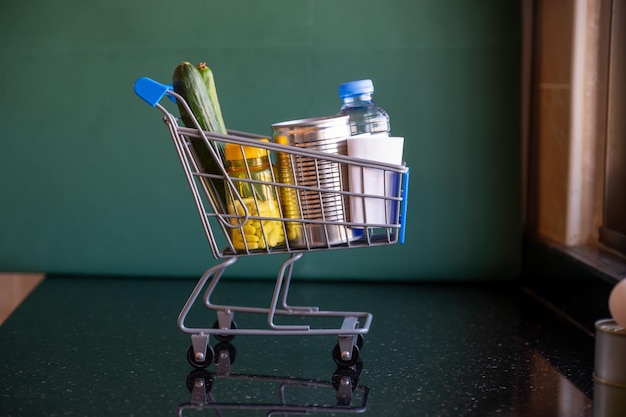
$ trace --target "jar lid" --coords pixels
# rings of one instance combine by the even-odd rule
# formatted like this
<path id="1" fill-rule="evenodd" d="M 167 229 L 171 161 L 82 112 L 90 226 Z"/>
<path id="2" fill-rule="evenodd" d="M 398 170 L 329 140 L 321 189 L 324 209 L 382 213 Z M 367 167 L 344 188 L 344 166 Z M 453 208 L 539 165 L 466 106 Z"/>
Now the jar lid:
<path id="1" fill-rule="evenodd" d="M 246 159 L 250 159 L 266 157 L 269 153 L 268 149 L 229 143 L 225 145 L 224 151 L 226 160 L 230 161 Z M 259 140 L 265 142 L 269 142 L 269 140 L 265 138 Z M 243 149 L 243 155 L 242 152 L 242 147 Z"/>

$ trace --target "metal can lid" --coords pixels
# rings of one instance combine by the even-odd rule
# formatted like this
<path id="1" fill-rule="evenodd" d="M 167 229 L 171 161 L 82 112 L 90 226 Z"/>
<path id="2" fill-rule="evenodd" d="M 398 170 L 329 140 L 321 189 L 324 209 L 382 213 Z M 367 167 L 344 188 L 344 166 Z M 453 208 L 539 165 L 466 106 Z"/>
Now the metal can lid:
<path id="1" fill-rule="evenodd" d="M 338 125 L 348 125 L 349 116 L 337 115 L 333 115 L 329 116 L 324 116 L 309 118 L 285 121 L 274 123 L 270 126 L 278 133 L 287 132 L 294 130 L 305 128 L 319 128 L 332 127 Z"/>
<path id="2" fill-rule="evenodd" d="M 626 329 L 620 325 L 613 319 L 603 319 L 599 320 L 595 323 L 595 327 L 598 332 L 613 334 L 621 336 L 626 336 Z"/>

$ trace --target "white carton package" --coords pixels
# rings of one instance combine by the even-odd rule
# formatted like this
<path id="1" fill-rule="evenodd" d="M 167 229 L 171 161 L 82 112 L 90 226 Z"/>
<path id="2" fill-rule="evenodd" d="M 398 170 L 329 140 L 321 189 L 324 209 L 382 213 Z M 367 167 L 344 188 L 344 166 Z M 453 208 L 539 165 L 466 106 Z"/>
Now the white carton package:
<path id="1" fill-rule="evenodd" d="M 379 162 L 397 165 L 402 165 L 404 137 L 391 137 L 384 135 L 363 134 L 349 137 L 347 141 L 347 151 L 349 156 Z M 398 173 L 390 172 L 372 168 L 354 166 L 350 165 L 348 175 L 350 192 L 385 197 L 398 196 Z M 354 223 L 362 223 L 370 225 L 383 225 L 393 223 L 397 208 L 397 201 L 374 197 L 363 197 L 350 195 L 350 220 Z"/>

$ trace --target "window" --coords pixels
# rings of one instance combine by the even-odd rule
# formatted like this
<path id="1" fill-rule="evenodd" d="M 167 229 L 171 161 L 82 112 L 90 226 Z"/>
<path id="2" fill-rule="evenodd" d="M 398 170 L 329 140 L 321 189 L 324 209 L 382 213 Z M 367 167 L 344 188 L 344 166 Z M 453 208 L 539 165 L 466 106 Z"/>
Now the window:
<path id="1" fill-rule="evenodd" d="M 626 254 L 626 118 L 622 116 L 626 110 L 626 56 L 623 52 L 626 46 L 626 2 L 619 0 L 525 0 L 524 27 L 525 63 L 523 120 L 528 129 L 524 136 L 528 170 L 526 192 L 527 212 L 525 221 L 528 233 L 567 248 L 608 247 Z"/>
<path id="2" fill-rule="evenodd" d="M 604 175 L 605 180 L 602 223 L 599 237 L 601 243 L 626 255 L 626 116 L 626 56 L 624 52 L 626 45 L 626 2 L 613 0 L 611 7 L 609 48 L 608 61 L 608 74 L 606 130 L 605 166 Z"/>

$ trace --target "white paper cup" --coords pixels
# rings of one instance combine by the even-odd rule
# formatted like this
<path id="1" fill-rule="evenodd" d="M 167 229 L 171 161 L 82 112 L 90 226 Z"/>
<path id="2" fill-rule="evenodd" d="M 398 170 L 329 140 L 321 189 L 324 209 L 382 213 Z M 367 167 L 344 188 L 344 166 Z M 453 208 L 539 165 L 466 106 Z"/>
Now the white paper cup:
<path id="1" fill-rule="evenodd" d="M 372 195 L 376 197 L 368 197 L 350 196 L 350 212 L 351 222 L 382 226 L 395 223 L 398 206 L 397 201 L 389 200 L 380 197 L 398 197 L 398 189 L 399 173 L 387 171 L 379 169 L 351 165 L 348 172 L 349 184 L 349 192 Z M 390 137 L 382 135 L 359 135 L 350 137 L 347 141 L 347 151 L 349 156 L 373 161 L 398 165 L 402 163 L 404 137 Z"/>

